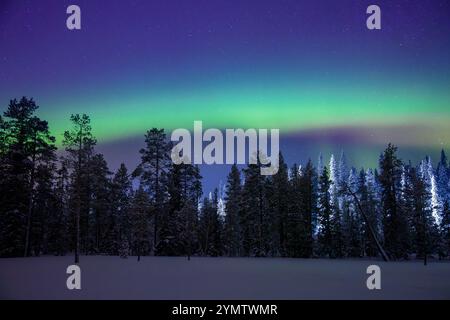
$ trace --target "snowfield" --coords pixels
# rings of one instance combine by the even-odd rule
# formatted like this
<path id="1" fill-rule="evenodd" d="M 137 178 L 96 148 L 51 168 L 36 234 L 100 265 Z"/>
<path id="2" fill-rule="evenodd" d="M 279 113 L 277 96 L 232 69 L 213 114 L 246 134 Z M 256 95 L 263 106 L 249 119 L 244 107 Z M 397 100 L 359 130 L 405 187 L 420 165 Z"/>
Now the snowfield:
<path id="1" fill-rule="evenodd" d="M 118 257 L 96 256 L 82 256 L 80 265 L 81 269 L 81 290 L 68 290 L 66 286 L 66 268 L 73 263 L 73 256 L 49 257 L 0 259 L 0 298 L 5 299 L 173 299 L 305 299 L 450 299 L 450 262 L 432 262 L 426 267 L 420 261 L 408 262 L 386 262 L 371 260 L 331 260 L 309 259 L 247 258 L 206 258 L 194 257 L 190 261 L 182 257 L 143 257 L 139 263 L 134 256 L 124 260 Z M 381 290 L 368 290 L 366 286 L 367 275 L 366 268 L 374 263 L 381 267 Z"/>

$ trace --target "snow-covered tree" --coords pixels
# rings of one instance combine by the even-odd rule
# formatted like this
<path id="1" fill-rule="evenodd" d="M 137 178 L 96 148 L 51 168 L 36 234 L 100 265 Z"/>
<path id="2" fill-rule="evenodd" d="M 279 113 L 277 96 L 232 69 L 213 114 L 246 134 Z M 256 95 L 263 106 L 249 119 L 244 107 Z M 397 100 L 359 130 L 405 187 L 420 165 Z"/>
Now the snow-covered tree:
<path id="1" fill-rule="evenodd" d="M 332 248 L 333 243 L 332 216 L 332 209 L 330 203 L 330 195 L 329 190 L 331 183 L 328 173 L 328 170 L 325 166 L 319 179 L 318 198 L 319 198 L 318 211 L 318 235 L 317 235 L 319 247 L 318 250 L 318 254 L 322 256 L 326 256 L 330 257 L 333 255 Z"/>
<path id="2" fill-rule="evenodd" d="M 345 156 L 344 150 L 342 150 L 340 159 L 339 160 L 339 171 L 338 182 L 340 186 L 341 186 L 347 182 L 349 178 L 350 173 L 351 173 L 348 168 L 347 159 L 346 154 Z"/>
<path id="3" fill-rule="evenodd" d="M 430 157 L 427 156 L 424 160 L 421 161 L 419 168 L 419 172 L 421 177 L 425 184 L 426 190 L 428 196 L 426 200 L 426 205 L 428 210 L 431 210 L 435 223 L 439 225 L 442 217 L 443 204 L 440 198 L 438 187 L 438 184 L 435 177 L 432 164 Z"/>
<path id="4" fill-rule="evenodd" d="M 320 153 L 318 158 L 317 173 L 319 177 L 321 177 L 323 172 L 324 166 L 323 157 L 322 153 Z"/>
<path id="5" fill-rule="evenodd" d="M 354 200 L 352 195 L 347 195 L 345 202 L 347 204 L 344 208 L 342 213 L 343 217 L 342 226 L 344 242 L 345 254 L 353 257 L 360 256 L 362 251 L 361 246 L 361 241 L 360 236 L 361 230 L 361 218 L 357 211 L 357 205 Z M 349 173 L 347 185 L 353 195 L 358 193 L 358 174 L 355 168 L 352 168 Z"/>
<path id="6" fill-rule="evenodd" d="M 443 203 L 450 202 L 450 174 L 448 162 L 447 157 L 443 149 L 441 152 L 441 158 L 438 164 L 436 172 L 436 176 L 438 192 L 440 198 Z"/>
<path id="7" fill-rule="evenodd" d="M 219 184 L 218 195 L 218 199 L 217 208 L 219 216 L 223 219 L 224 219 L 226 214 L 225 211 L 225 203 L 224 199 L 225 195 L 225 186 L 223 186 L 221 180 Z"/>
<path id="8" fill-rule="evenodd" d="M 339 210 L 343 211 L 344 209 L 346 199 L 344 190 L 345 192 L 346 185 L 348 181 L 349 175 L 350 173 L 348 168 L 347 159 L 345 154 L 343 150 L 342 150 L 339 162 L 338 169 L 338 183 L 337 181 L 339 195 L 338 198 L 338 204 Z"/>
<path id="9" fill-rule="evenodd" d="M 331 182 L 329 191 L 330 195 L 330 203 L 332 207 L 337 207 L 338 205 L 338 194 L 339 172 L 337 164 L 334 155 L 332 154 L 331 156 L 329 165 L 330 179 Z"/>

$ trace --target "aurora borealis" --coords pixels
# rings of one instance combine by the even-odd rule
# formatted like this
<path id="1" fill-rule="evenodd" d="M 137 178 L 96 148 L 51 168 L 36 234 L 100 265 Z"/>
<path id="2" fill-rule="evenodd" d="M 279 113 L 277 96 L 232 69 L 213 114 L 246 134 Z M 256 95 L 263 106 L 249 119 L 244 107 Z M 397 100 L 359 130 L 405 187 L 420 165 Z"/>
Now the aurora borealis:
<path id="1" fill-rule="evenodd" d="M 441 147 L 448 148 L 450 141 L 450 7 L 449 1 L 427 0 L 400 1 L 330 0 L 313 1 L 297 0 L 267 0 L 125 1 L 77 0 L 13 1 L 3 0 L 0 5 L 0 112 L 5 109 L 10 99 L 26 95 L 34 98 L 41 107 L 38 115 L 48 120 L 52 131 L 60 142 L 62 133 L 68 127 L 70 113 L 86 113 L 90 115 L 94 131 L 104 153 L 115 162 L 138 160 L 138 151 L 130 141 L 140 141 L 145 131 L 151 127 L 192 128 L 193 120 L 202 120 L 205 126 L 223 128 L 280 128 L 283 148 L 289 161 L 302 161 L 309 156 L 316 160 L 318 151 L 329 152 L 345 149 L 357 166 L 376 163 L 378 154 L 389 141 L 397 144 L 414 162 L 429 152 L 436 156 Z M 71 4 L 80 5 L 82 13 L 82 31 L 70 31 L 65 27 L 66 7 Z M 370 31 L 365 27 L 366 7 L 375 3 L 382 8 L 382 30 Z"/>

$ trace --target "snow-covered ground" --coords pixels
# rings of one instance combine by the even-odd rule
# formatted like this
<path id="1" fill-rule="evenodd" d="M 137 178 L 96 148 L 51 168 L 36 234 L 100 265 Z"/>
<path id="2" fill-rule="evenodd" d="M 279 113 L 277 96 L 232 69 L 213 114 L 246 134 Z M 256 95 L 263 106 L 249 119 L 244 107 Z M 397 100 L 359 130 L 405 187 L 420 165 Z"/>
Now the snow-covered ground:
<path id="1" fill-rule="evenodd" d="M 410 262 L 388 262 L 361 260 L 282 259 L 260 258 L 193 258 L 189 261 L 182 257 L 143 257 L 139 263 L 135 257 L 121 259 L 117 257 L 89 256 L 81 256 L 81 281 L 82 289 L 70 291 L 66 287 L 66 267 L 74 262 L 72 256 L 52 257 L 0 259 L 0 298 L 7 299 L 250 299 L 450 299 L 450 262 L 433 262 L 424 267 L 420 261 Z M 381 266 L 381 290 L 368 290 L 366 286 L 367 275 L 366 270 L 371 263 Z"/>

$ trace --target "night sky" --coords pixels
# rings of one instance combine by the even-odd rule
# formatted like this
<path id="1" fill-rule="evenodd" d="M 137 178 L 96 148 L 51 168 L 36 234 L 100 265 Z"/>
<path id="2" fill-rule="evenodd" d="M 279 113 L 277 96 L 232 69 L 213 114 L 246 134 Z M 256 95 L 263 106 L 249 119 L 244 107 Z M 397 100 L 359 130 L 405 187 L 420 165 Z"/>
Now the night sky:
<path id="1" fill-rule="evenodd" d="M 0 111 L 4 112 L 10 99 L 25 95 L 34 98 L 41 107 L 38 114 L 49 122 L 53 134 L 61 141 L 63 131 L 68 128 L 70 113 L 88 113 L 91 117 L 95 136 L 112 169 L 124 161 L 131 169 L 139 160 L 138 150 L 142 145 L 144 132 L 151 127 L 176 128 L 192 128 L 194 120 L 202 120 L 205 127 L 232 128 L 280 128 L 282 136 L 281 147 L 289 163 L 303 162 L 310 157 L 316 160 L 320 150 L 327 157 L 344 149 L 354 166 L 376 165 L 379 154 L 388 142 L 398 144 L 402 158 L 418 161 L 429 153 L 435 161 L 441 148 L 450 149 L 450 0 L 370 1 L 360 0 L 219 0 L 165 1 L 42 0 L 38 1 L 0 0 Z M 66 27 L 66 7 L 71 4 L 80 5 L 82 14 L 82 31 L 69 31 Z M 369 31 L 366 27 L 366 7 L 371 4 L 380 5 L 382 12 L 382 30 Z M 217 184 L 229 168 L 214 166 L 203 170 L 208 189 Z"/>

